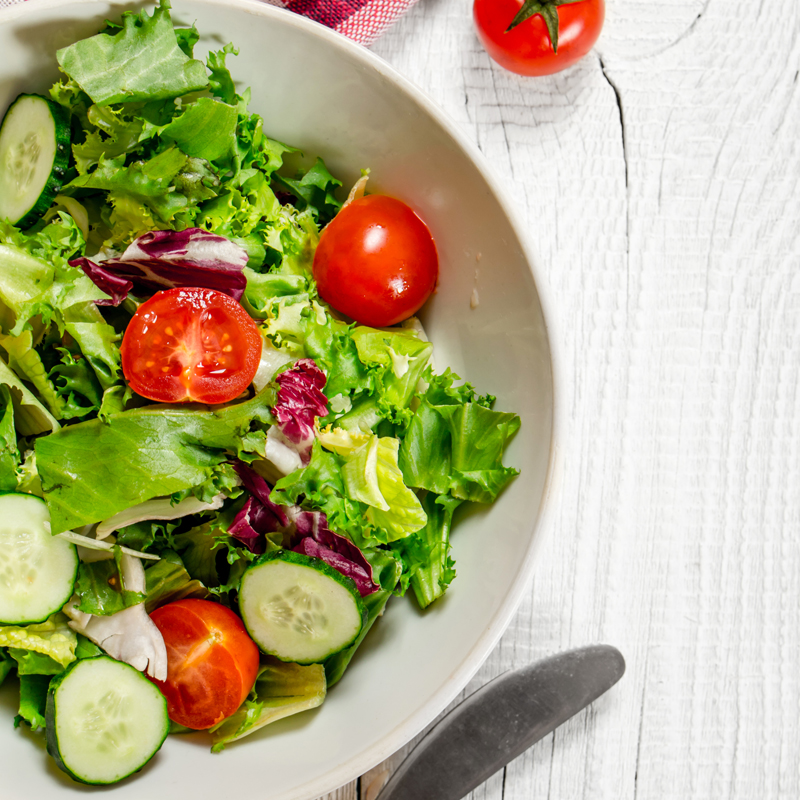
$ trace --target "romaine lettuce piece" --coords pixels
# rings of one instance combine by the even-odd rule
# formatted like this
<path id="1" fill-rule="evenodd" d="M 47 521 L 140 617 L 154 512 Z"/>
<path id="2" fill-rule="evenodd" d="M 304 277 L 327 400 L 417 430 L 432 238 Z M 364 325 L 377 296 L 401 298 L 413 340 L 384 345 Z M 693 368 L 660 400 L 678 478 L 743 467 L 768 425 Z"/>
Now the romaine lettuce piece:
<path id="1" fill-rule="evenodd" d="M 16 663 L 18 676 L 29 675 L 54 675 L 64 671 L 65 667 L 49 656 L 35 651 L 15 648 L 9 648 L 8 653 Z"/>
<path id="2" fill-rule="evenodd" d="M 6 626 L 0 627 L 0 647 L 16 648 L 22 650 L 28 650 L 48 656 L 63 667 L 75 660 L 75 651 L 77 643 L 76 635 L 68 626 L 66 617 L 62 613 L 57 613 L 44 622 L 26 626 Z"/>

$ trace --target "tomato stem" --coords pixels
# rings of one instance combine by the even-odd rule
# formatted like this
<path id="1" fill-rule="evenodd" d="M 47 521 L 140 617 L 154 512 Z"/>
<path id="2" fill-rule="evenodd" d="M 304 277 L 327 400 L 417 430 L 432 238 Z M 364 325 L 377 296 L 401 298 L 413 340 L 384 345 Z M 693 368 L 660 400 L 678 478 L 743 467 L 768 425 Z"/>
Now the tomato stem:
<path id="1" fill-rule="evenodd" d="M 507 33 L 529 18 L 538 14 L 543 18 L 550 38 L 554 53 L 557 53 L 559 28 L 558 7 L 564 5 L 584 1 L 582 0 L 526 0 L 505 31 Z"/>

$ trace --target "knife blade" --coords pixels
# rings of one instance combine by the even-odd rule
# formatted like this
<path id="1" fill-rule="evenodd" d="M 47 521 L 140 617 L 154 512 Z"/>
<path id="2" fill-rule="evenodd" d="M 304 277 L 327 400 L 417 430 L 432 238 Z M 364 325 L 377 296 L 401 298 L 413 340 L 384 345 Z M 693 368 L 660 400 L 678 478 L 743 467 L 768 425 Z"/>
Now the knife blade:
<path id="1" fill-rule="evenodd" d="M 379 794 L 377 800 L 460 800 L 501 768 L 592 702 L 614 685 L 624 674 L 625 662 L 621 653 L 610 645 L 593 645 L 566 652 L 503 674 L 475 692 L 443 718 L 419 743 L 390 778 Z"/>

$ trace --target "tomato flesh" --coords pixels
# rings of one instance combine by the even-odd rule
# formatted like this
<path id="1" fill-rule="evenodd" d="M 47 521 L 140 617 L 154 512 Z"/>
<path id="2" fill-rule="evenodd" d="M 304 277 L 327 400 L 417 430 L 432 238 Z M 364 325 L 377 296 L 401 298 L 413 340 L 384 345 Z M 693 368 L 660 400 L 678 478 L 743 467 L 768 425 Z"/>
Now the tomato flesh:
<path id="1" fill-rule="evenodd" d="M 251 382 L 259 366 L 262 342 L 257 326 L 240 304 L 227 295 L 211 289 L 189 287 L 160 291 L 139 307 L 126 329 L 121 347 L 123 373 L 132 389 L 138 394 L 155 401 L 171 403 L 193 401 L 211 404 L 228 402 L 238 396 Z"/>
<path id="2" fill-rule="evenodd" d="M 360 323 L 374 327 L 393 325 L 415 314 L 434 290 L 438 277 L 438 257 L 435 244 L 428 228 L 409 206 L 394 198 L 383 195 L 369 195 L 355 200 L 341 210 L 322 232 L 314 260 L 313 271 L 320 296 L 334 308 Z"/>
<path id="3" fill-rule="evenodd" d="M 217 603 L 196 599 L 185 599 L 158 608 L 150 615 L 163 637 L 167 648 L 168 662 L 167 680 L 163 682 L 152 679 L 166 697 L 170 719 L 183 726 L 198 730 L 210 728 L 235 712 L 246 698 L 254 683 L 259 665 L 259 650 L 247 633 L 241 620 L 233 611 Z"/>
<path id="4" fill-rule="evenodd" d="M 542 76 L 556 73 L 574 64 L 589 52 L 599 37 L 603 25 L 605 13 L 605 0 L 587 0 L 558 6 L 557 10 L 559 21 L 558 50 L 554 52 L 545 22 L 540 14 L 533 15 L 510 31 L 506 30 L 517 13 L 524 4 L 524 0 L 474 0 L 473 15 L 477 33 L 485 49 L 492 59 L 507 70 L 526 76 Z"/>

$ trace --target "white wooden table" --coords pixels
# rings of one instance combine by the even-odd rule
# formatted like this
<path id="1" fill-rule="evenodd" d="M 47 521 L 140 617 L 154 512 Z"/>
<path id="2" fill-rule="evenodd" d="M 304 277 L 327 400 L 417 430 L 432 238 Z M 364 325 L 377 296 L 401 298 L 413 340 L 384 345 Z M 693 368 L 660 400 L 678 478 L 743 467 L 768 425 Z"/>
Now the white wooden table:
<path id="1" fill-rule="evenodd" d="M 799 798 L 800 794 L 800 192 L 800 3 L 796 0 L 609 0 L 605 29 L 596 49 L 577 66 L 553 78 L 523 79 L 502 71 L 486 56 L 472 30 L 471 10 L 466 0 L 422 0 L 372 48 L 434 98 L 477 143 L 520 207 L 552 290 L 568 376 L 569 430 L 560 504 L 540 555 L 535 580 L 505 637 L 468 687 L 468 693 L 503 671 L 562 649 L 600 641 L 616 644 L 627 657 L 628 673 L 610 693 L 471 794 L 473 800 L 727 798 Z M 371 800 L 383 774 L 400 761 L 400 754 L 326 800 Z"/>

